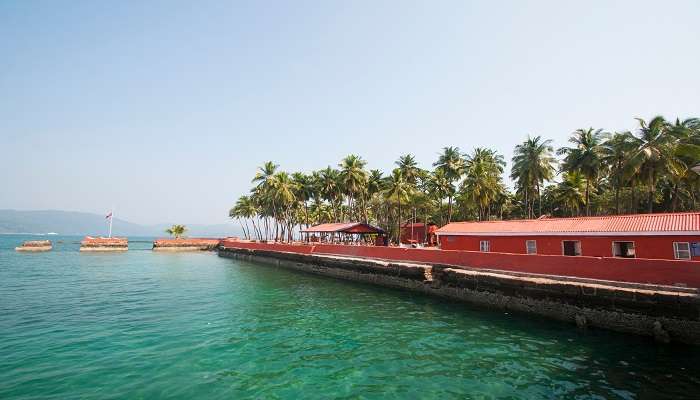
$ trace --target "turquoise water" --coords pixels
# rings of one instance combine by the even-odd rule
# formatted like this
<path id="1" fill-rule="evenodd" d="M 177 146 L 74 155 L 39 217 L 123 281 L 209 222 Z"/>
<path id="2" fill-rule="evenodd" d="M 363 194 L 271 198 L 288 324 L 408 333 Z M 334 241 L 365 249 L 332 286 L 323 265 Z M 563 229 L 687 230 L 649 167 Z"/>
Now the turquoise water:
<path id="1" fill-rule="evenodd" d="M 264 265 L 219 258 L 212 253 L 161 254 L 148 251 L 150 243 L 130 243 L 131 251 L 119 254 L 78 254 L 78 238 L 50 237 L 58 242 L 53 253 L 19 254 L 12 249 L 28 237 L 0 236 L 0 399 L 30 399 L 281 398 L 494 398 L 525 399 L 544 398 L 615 399 L 696 398 L 700 393 L 700 349 L 657 345 L 646 339 L 593 330 L 580 331 L 567 324 L 446 302 L 418 295 L 297 273 Z"/>

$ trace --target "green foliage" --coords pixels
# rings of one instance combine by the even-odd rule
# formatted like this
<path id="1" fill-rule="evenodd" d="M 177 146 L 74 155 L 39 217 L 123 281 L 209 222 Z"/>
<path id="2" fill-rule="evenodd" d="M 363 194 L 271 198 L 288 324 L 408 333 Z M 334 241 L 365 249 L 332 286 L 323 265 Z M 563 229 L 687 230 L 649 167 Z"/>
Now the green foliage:
<path id="1" fill-rule="evenodd" d="M 174 238 L 179 238 L 183 236 L 187 229 L 185 225 L 173 225 L 172 227 L 165 230 L 165 232 L 172 236 L 176 237 Z"/>

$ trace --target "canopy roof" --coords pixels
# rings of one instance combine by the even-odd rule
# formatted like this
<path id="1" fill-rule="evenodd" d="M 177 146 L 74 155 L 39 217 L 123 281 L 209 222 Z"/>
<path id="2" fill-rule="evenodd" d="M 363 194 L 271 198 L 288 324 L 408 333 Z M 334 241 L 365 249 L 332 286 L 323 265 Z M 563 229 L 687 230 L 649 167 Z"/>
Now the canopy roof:
<path id="1" fill-rule="evenodd" d="M 383 233 L 384 231 L 380 228 L 365 223 L 357 222 L 351 222 L 349 223 L 330 223 L 313 226 L 302 230 L 302 232 L 311 233 L 333 233 L 338 232 L 343 233 L 360 234 Z"/>
<path id="2" fill-rule="evenodd" d="M 531 220 L 494 221 L 474 222 L 457 222 L 451 223 L 437 230 L 437 235 L 549 235 L 572 234 L 595 235 L 641 235 L 700 234 L 700 213 L 696 212 L 688 213 L 674 213 L 642 214 L 572 218 L 543 218 Z"/>

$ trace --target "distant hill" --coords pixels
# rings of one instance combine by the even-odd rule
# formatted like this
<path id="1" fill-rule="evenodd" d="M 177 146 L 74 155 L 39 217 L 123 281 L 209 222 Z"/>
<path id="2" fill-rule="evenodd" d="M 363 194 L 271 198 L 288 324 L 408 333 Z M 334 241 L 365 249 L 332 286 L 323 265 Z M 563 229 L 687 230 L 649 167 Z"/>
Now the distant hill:
<path id="1" fill-rule="evenodd" d="M 80 212 L 53 210 L 23 211 L 21 210 L 0 210 L 0 234 L 24 233 L 41 234 L 53 232 L 63 235 L 85 235 L 106 236 L 108 232 L 108 225 L 104 215 Z M 163 231 L 173 224 L 141 225 L 115 218 L 113 222 L 113 234 L 121 236 L 168 236 Z M 240 235 L 240 230 L 236 225 L 232 224 L 205 225 L 199 224 L 185 224 L 188 229 L 186 235 L 196 237 L 219 237 Z"/>

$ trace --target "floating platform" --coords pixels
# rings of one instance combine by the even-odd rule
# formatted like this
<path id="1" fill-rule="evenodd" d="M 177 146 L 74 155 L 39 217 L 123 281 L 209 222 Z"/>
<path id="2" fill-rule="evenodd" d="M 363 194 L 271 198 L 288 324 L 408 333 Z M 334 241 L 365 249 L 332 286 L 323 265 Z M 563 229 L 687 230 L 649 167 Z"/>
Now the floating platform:
<path id="1" fill-rule="evenodd" d="M 128 251 L 128 238 L 115 238 L 93 237 L 87 236 L 81 241 L 80 252 L 101 252 L 124 251 Z"/>
<path id="2" fill-rule="evenodd" d="M 20 246 L 15 248 L 16 251 L 23 252 L 43 252 L 52 250 L 52 245 L 51 241 L 47 240 L 40 240 L 38 241 L 26 241 Z"/>
<path id="3" fill-rule="evenodd" d="M 221 241 L 220 239 L 209 239 L 187 238 L 178 238 L 176 239 L 158 239 L 153 242 L 153 250 L 156 251 L 176 252 L 195 251 L 212 251 L 217 249 Z"/>

